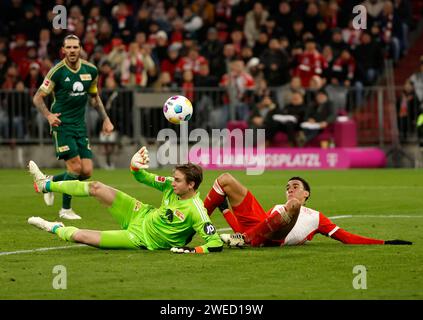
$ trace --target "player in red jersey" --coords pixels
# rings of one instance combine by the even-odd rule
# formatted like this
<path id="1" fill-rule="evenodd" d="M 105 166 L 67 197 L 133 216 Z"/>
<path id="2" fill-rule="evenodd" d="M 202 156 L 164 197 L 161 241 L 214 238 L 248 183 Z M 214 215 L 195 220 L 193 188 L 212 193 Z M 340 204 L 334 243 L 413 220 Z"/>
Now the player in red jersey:
<path id="1" fill-rule="evenodd" d="M 300 177 L 293 177 L 286 183 L 286 203 L 275 205 L 266 213 L 252 193 L 229 173 L 224 173 L 216 179 L 212 188 L 204 201 L 204 205 L 210 215 L 217 206 L 223 213 L 224 217 L 235 233 L 231 234 L 221 234 L 222 240 L 230 246 L 242 246 L 246 245 L 257 246 L 270 246 L 299 245 L 311 240 L 317 232 L 346 244 L 412 244 L 412 242 L 401 240 L 383 240 L 370 238 L 350 233 L 339 227 L 328 218 L 320 212 L 304 206 L 311 193 L 310 185 Z M 228 208 L 226 197 L 231 205 L 232 211 Z"/>

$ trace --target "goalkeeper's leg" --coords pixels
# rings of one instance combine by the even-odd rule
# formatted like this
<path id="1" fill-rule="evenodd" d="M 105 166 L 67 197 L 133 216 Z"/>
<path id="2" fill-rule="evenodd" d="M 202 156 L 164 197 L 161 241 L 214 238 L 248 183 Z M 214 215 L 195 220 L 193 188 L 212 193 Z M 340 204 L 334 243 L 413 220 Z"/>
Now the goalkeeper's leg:
<path id="1" fill-rule="evenodd" d="M 92 246 L 97 247 L 104 249 L 135 249 L 139 248 L 133 241 L 129 231 L 125 230 L 100 231 L 94 230 L 84 230 L 78 229 L 74 227 L 60 227 L 53 231 L 63 240 L 73 242 L 85 244 Z"/>
<path id="2" fill-rule="evenodd" d="M 91 196 L 95 198 L 103 204 L 110 208 L 116 196 L 117 190 L 100 182 L 96 181 L 88 182 L 84 182 L 76 180 L 55 182 L 47 180 L 42 189 L 47 192 L 54 192 L 65 193 L 73 196 L 86 197 Z"/>

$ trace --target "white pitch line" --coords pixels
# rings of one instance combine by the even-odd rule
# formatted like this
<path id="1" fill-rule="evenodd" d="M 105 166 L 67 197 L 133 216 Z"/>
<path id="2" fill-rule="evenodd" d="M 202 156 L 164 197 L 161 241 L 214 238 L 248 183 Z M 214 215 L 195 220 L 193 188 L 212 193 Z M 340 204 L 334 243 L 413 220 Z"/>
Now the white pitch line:
<path id="1" fill-rule="evenodd" d="M 23 250 L 8 252 L 0 252 L 0 256 L 7 255 L 20 254 L 25 253 L 29 253 L 46 251 L 64 249 L 68 249 L 72 248 L 83 247 L 88 246 L 84 244 L 77 244 L 79 245 L 74 245 L 55 247 L 50 247 L 31 249 L 27 250 Z"/>
<path id="2" fill-rule="evenodd" d="M 65 249 L 69 249 L 81 247 L 85 247 L 88 245 L 80 244 L 76 244 L 78 245 L 73 245 L 54 247 L 39 248 L 35 249 L 23 250 L 8 252 L 0 252 L 0 256 L 29 253 L 48 251 L 55 250 Z M 336 219 L 351 218 L 423 218 L 423 215 L 341 215 L 337 216 L 332 216 L 327 218 L 334 220 Z M 231 228 L 221 228 L 216 230 L 219 232 L 226 231 L 231 231 Z"/>

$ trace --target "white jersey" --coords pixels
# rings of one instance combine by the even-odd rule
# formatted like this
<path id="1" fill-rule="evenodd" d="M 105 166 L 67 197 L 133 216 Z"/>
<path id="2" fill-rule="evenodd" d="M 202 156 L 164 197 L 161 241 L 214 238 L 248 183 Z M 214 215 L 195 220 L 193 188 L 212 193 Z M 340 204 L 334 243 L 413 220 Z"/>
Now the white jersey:
<path id="1" fill-rule="evenodd" d="M 325 235 L 330 236 L 337 231 L 339 227 L 330 221 L 328 218 L 318 211 L 302 206 L 301 207 L 300 212 L 297 221 L 292 229 L 281 243 L 281 245 L 300 245 L 306 242 L 311 240 L 316 233 L 320 233 Z M 273 213 L 277 210 L 280 214 L 284 209 L 284 205 L 275 205 L 268 213 Z"/>

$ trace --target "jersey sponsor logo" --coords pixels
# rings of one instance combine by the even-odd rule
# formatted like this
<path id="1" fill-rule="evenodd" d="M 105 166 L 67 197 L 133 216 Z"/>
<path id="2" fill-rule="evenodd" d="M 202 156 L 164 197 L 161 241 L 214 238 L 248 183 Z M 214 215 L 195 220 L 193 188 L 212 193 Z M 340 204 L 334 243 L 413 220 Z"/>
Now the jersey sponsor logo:
<path id="1" fill-rule="evenodd" d="M 87 94 L 84 91 L 84 87 L 82 83 L 78 81 L 74 83 L 72 89 L 74 91 L 69 94 L 72 96 L 81 96 Z"/>
<path id="2" fill-rule="evenodd" d="M 180 220 L 184 221 L 185 219 L 185 217 L 183 213 L 178 210 L 175 210 L 174 215 L 178 217 Z"/>
<path id="3" fill-rule="evenodd" d="M 70 150 L 69 146 L 67 145 L 63 146 L 59 146 L 58 149 L 59 152 L 65 152 Z"/>
<path id="4" fill-rule="evenodd" d="M 203 227 L 204 232 L 208 235 L 212 235 L 216 233 L 216 229 L 215 228 L 211 223 L 208 222 L 204 224 L 204 229 Z"/>
<path id="5" fill-rule="evenodd" d="M 80 74 L 80 77 L 82 81 L 88 81 L 92 80 L 92 78 L 91 74 Z"/>
<path id="6" fill-rule="evenodd" d="M 162 176 L 155 176 L 155 181 L 160 183 L 164 183 L 166 181 L 166 177 Z"/>
<path id="7" fill-rule="evenodd" d="M 168 219 L 169 222 L 173 222 L 173 218 L 174 214 L 172 210 L 171 209 L 167 209 L 165 214 L 167 219 Z"/>

